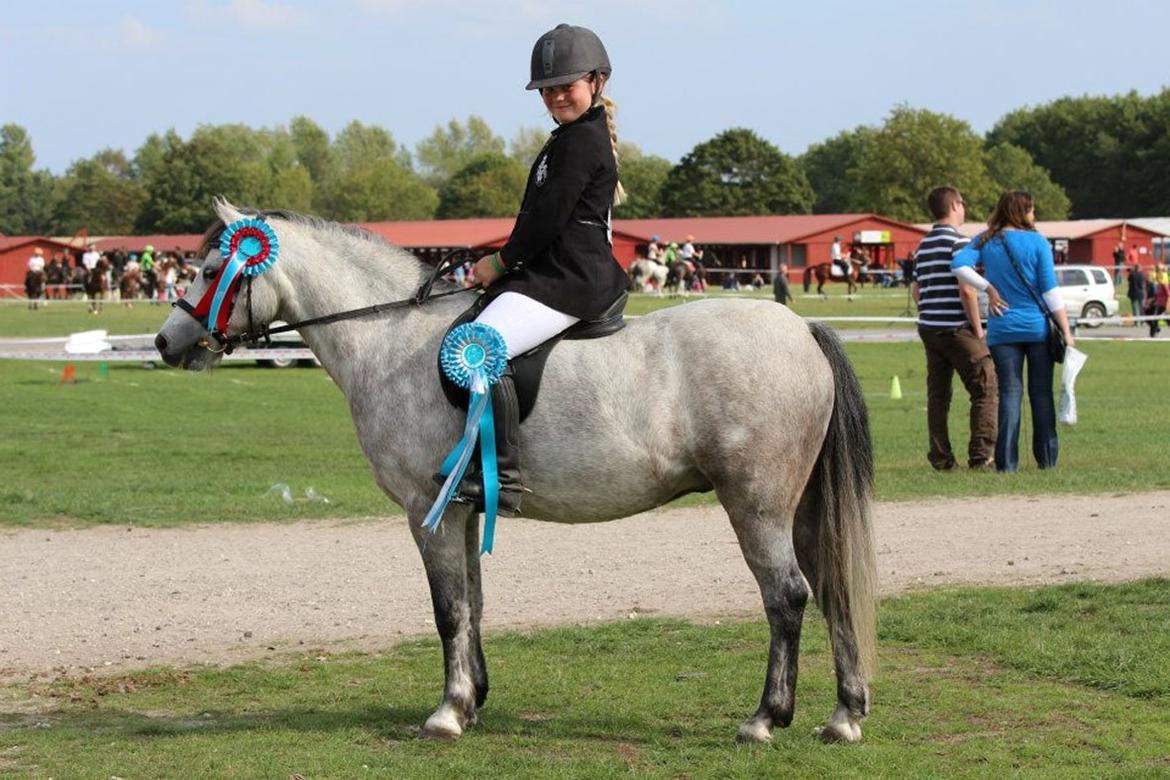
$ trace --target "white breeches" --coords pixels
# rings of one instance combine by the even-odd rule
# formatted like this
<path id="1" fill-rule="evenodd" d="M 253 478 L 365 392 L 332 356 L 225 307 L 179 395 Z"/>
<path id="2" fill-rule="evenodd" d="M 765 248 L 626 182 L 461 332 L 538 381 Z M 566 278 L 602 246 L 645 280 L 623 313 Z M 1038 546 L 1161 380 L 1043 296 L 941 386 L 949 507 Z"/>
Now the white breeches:
<path id="1" fill-rule="evenodd" d="M 515 292 L 504 292 L 492 301 L 477 318 L 476 322 L 491 326 L 502 335 L 507 346 L 508 360 L 530 350 L 578 322 L 578 318 L 557 311 L 531 298 Z"/>

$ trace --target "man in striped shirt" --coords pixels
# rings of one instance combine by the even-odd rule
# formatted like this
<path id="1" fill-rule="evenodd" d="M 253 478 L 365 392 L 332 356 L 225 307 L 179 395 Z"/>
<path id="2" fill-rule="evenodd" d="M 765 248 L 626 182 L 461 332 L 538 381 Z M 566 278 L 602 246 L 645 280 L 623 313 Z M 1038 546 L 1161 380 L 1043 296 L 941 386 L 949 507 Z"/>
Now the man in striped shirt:
<path id="1" fill-rule="evenodd" d="M 957 468 L 949 437 L 948 418 L 952 395 L 953 375 L 958 373 L 970 397 L 970 438 L 968 450 L 968 466 L 973 469 L 993 469 L 997 427 L 998 396 L 996 374 L 984 335 L 975 289 L 960 284 L 950 269 L 952 255 L 968 243 L 957 228 L 966 221 L 965 203 L 957 188 L 943 185 L 931 191 L 926 201 L 936 223 L 921 242 L 915 254 L 912 294 L 918 309 L 918 331 L 925 348 L 927 364 L 927 421 L 929 436 L 928 460 L 936 470 L 951 470 Z"/>

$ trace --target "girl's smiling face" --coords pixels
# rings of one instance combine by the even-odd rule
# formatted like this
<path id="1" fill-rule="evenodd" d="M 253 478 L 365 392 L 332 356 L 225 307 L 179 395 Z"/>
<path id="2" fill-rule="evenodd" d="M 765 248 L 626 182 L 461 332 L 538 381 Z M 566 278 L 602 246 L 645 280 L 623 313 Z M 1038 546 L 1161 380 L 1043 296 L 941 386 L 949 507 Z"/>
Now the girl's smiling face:
<path id="1" fill-rule="evenodd" d="M 542 88 L 540 92 L 544 103 L 551 116 L 561 125 L 574 122 L 591 108 L 593 101 L 593 83 L 591 78 L 587 76 L 566 85 Z"/>

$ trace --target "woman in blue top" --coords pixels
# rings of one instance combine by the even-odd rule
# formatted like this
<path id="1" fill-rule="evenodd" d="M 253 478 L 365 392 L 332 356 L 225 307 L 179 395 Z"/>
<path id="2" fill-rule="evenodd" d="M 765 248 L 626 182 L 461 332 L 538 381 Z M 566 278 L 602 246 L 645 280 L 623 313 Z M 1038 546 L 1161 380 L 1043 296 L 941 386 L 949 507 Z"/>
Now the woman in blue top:
<path id="1" fill-rule="evenodd" d="M 999 389 L 998 436 L 995 453 L 997 471 L 1016 472 L 1019 460 L 1018 445 L 1023 387 L 1023 365 L 1028 364 L 1028 394 L 1032 413 L 1034 458 L 1041 469 L 1055 467 L 1059 453 L 1053 387 L 1054 362 L 1048 353 L 1046 343 L 1048 327 L 1045 314 L 1012 265 L 1011 254 L 1032 291 L 1041 296 L 1070 346 L 1074 344 L 1065 307 L 1057 285 L 1051 248 L 1046 239 L 1034 230 L 1034 203 L 1030 194 L 1019 190 L 1002 194 L 988 222 L 988 229 L 955 256 L 951 266 L 960 282 L 988 292 L 990 305 L 987 340 L 997 372 Z M 975 271 L 976 264 L 982 263 L 986 278 Z"/>

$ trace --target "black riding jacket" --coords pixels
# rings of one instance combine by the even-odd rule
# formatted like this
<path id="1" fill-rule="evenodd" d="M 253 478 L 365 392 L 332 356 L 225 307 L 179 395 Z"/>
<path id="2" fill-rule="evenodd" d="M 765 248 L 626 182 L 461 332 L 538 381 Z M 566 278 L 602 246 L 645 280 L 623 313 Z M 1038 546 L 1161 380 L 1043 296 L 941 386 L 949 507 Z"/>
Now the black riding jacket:
<path id="1" fill-rule="evenodd" d="M 510 238 L 499 254 L 508 272 L 491 285 L 486 295 L 493 298 L 506 291 L 521 293 L 559 311 L 581 319 L 594 319 L 607 309 L 626 288 L 627 276 L 611 253 L 610 218 L 618 175 L 603 106 L 597 106 L 584 113 L 577 121 L 556 128 L 531 168 L 522 205 Z"/>

